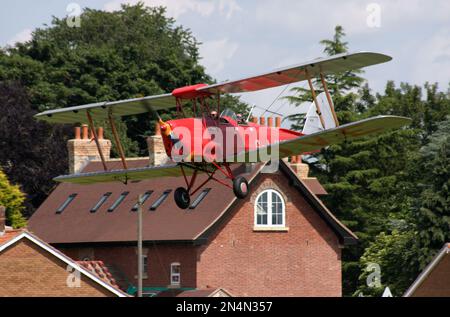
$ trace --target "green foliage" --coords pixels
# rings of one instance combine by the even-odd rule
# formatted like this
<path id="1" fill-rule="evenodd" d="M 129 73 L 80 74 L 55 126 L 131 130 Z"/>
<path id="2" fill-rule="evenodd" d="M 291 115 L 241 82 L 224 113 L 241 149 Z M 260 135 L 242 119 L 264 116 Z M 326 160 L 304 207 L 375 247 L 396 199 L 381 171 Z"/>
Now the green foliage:
<path id="1" fill-rule="evenodd" d="M 6 214 L 7 224 L 11 225 L 14 228 L 18 228 L 26 226 L 26 221 L 22 213 L 24 206 L 25 196 L 20 190 L 19 186 L 10 184 L 8 179 L 4 172 L 0 169 L 0 206 L 4 206 L 6 209 Z"/>
<path id="2" fill-rule="evenodd" d="M 360 244 L 343 250 L 343 295 L 380 295 L 385 286 L 389 286 L 395 295 L 401 295 L 417 273 L 449 237 L 450 221 L 448 206 L 448 145 L 442 145 L 450 133 L 449 124 L 441 123 L 450 112 L 450 97 L 448 93 L 439 91 L 437 85 L 426 83 L 424 88 L 403 83 L 398 87 L 391 81 L 387 82 L 385 92 L 374 95 L 367 84 L 354 72 L 327 77 L 340 124 L 378 115 L 398 115 L 412 118 L 413 122 L 409 127 L 374 137 L 331 146 L 308 158 L 312 172 L 320 179 L 329 194 L 323 198 L 326 205 L 360 238 Z M 332 54 L 347 52 L 343 29 L 336 26 L 334 39 L 322 41 L 325 53 Z M 369 262 L 380 264 L 384 287 L 378 289 L 368 288 L 365 282 L 368 273 L 364 270 Z M 295 88 L 289 100 L 297 104 L 312 100 L 310 93 L 303 88 Z M 301 128 L 301 121 L 297 121 L 297 128 Z M 318 85 L 317 78 L 314 83 Z"/>
<path id="3" fill-rule="evenodd" d="M 108 100 L 117 100 L 169 92 L 178 87 L 201 82 L 211 82 L 210 77 L 206 75 L 203 67 L 199 64 L 198 43 L 188 30 L 176 25 L 174 19 L 166 17 L 164 8 L 160 7 L 151 8 L 139 4 L 132 6 L 124 5 L 121 10 L 113 12 L 86 9 L 81 16 L 81 27 L 72 28 L 67 25 L 66 20 L 54 17 L 51 26 L 34 30 L 32 40 L 7 50 L 7 54 L 0 54 L 0 80 L 16 80 L 27 88 L 33 109 L 39 111 Z M 126 125 L 119 125 L 122 138 L 127 155 L 147 154 L 145 136 L 153 134 L 153 125 L 149 123 L 149 114 L 124 118 Z"/>
<path id="4" fill-rule="evenodd" d="M 374 296 L 380 297 L 387 285 L 394 296 L 402 296 L 404 292 L 411 284 L 419 272 L 415 257 L 417 253 L 415 242 L 415 232 L 410 230 L 402 231 L 395 230 L 389 234 L 382 232 L 376 237 L 375 242 L 365 249 L 365 251 L 360 260 L 361 270 L 361 274 L 359 278 L 361 286 L 354 295 Z M 367 286 L 373 281 L 371 275 L 374 271 L 370 269 L 370 263 L 376 263 L 380 268 L 380 285 L 375 285 Z"/>
<path id="5" fill-rule="evenodd" d="M 423 172 L 423 178 L 419 185 L 422 190 L 418 199 L 413 206 L 413 213 L 417 220 L 418 234 L 417 238 L 420 249 L 420 253 L 418 256 L 421 267 L 424 267 L 435 253 L 439 249 L 450 240 L 450 115 L 446 120 L 440 123 L 437 130 L 430 137 L 430 142 L 421 149 L 421 159 L 420 166 Z"/>

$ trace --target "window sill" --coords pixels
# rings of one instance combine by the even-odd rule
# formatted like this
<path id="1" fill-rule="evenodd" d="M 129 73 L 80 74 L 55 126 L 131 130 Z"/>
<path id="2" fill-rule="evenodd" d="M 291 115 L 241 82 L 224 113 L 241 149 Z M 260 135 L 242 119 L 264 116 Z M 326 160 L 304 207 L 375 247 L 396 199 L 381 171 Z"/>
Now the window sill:
<path id="1" fill-rule="evenodd" d="M 167 288 L 172 289 L 177 289 L 181 288 L 181 284 L 169 284 L 167 287 Z"/>
<path id="2" fill-rule="evenodd" d="M 287 232 L 289 231 L 289 227 L 283 227 L 265 226 L 254 226 L 253 229 L 254 232 Z"/>

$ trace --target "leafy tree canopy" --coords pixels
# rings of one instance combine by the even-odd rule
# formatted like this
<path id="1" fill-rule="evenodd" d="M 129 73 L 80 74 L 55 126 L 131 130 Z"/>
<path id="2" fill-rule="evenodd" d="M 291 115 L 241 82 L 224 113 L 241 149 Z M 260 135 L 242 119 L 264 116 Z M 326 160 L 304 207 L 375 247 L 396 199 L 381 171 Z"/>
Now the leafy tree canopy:
<path id="1" fill-rule="evenodd" d="M 20 190 L 20 188 L 16 185 L 12 185 L 5 174 L 1 169 L 0 172 L 0 206 L 4 206 L 6 209 L 6 217 L 7 223 L 15 228 L 19 228 L 26 225 L 26 221 L 22 214 L 24 207 L 23 205 L 25 198 L 24 194 Z"/>

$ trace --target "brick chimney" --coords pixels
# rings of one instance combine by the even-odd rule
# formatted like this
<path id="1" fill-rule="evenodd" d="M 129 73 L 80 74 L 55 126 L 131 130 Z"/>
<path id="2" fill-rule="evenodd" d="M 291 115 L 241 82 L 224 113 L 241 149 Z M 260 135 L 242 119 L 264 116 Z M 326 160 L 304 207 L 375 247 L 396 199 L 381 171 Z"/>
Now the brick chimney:
<path id="1" fill-rule="evenodd" d="M 291 159 L 291 163 L 290 165 L 294 172 L 298 175 L 300 179 L 305 179 L 309 178 L 308 173 L 309 175 L 309 168 L 308 164 L 302 163 L 301 155 L 297 155 L 299 156 L 292 156 Z"/>
<path id="2" fill-rule="evenodd" d="M 4 206 L 0 206 L 0 236 L 4 234 L 5 230 L 6 216 L 6 210 Z"/>
<path id="3" fill-rule="evenodd" d="M 71 174 L 80 173 L 85 166 L 91 161 L 101 159 L 95 142 L 89 130 L 87 125 L 83 125 L 82 127 L 75 127 L 75 138 L 68 141 L 67 146 L 69 154 L 69 169 Z M 106 161 L 110 159 L 111 145 L 111 140 L 104 139 L 103 128 L 98 128 L 97 134 L 99 139 L 99 143 Z"/>
<path id="4" fill-rule="evenodd" d="M 169 158 L 165 151 L 164 145 L 160 130 L 159 123 L 155 123 L 155 130 L 154 135 L 147 138 L 147 142 L 149 154 L 149 166 L 157 166 L 167 164 Z"/>

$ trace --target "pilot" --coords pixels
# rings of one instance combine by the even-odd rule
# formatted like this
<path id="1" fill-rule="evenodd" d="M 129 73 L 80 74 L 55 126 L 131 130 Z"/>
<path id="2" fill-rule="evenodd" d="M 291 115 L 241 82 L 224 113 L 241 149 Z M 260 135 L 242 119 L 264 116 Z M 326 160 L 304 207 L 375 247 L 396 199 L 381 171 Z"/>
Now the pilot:
<path id="1" fill-rule="evenodd" d="M 212 119 L 216 120 L 217 118 L 217 111 L 211 111 L 211 113 L 210 114 Z"/>
<path id="2" fill-rule="evenodd" d="M 239 124 L 243 124 L 244 122 L 244 120 L 242 114 L 239 113 L 236 115 L 237 119 L 237 123 Z"/>

